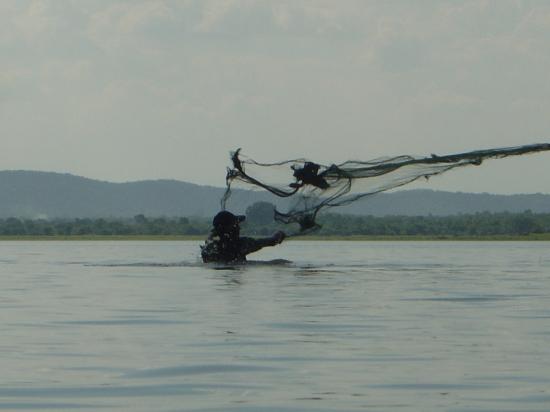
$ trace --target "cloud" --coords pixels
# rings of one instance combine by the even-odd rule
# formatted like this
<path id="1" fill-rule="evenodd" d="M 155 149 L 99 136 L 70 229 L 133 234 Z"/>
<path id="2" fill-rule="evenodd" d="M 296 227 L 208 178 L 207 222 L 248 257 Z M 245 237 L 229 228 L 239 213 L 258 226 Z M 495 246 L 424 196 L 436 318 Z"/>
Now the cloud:
<path id="1" fill-rule="evenodd" d="M 249 153 L 269 154 L 269 161 L 304 154 L 327 162 L 344 160 L 364 152 L 368 157 L 401 152 L 445 151 L 495 145 L 529 143 L 532 136 L 541 136 L 550 129 L 547 113 L 550 93 L 550 3 L 523 1 L 391 1 L 383 2 L 312 0 L 255 1 L 251 0 L 150 1 L 6 0 L 0 2 L 0 44 L 4 56 L 0 73 L 0 120 L 9 146 L 18 152 L 10 155 L 6 167 L 62 169 L 93 177 L 122 180 L 143 177 L 169 177 L 208 182 L 223 182 L 223 172 L 196 172 L 204 166 L 203 156 L 225 166 L 228 149 L 243 145 Z M 72 146 L 70 159 L 60 156 L 69 141 Z M 25 145 L 42 149 L 23 156 Z M 153 152 L 159 162 L 146 161 Z M 100 154 L 108 146 L 109 155 Z M 97 156 L 105 157 L 99 166 Z"/>

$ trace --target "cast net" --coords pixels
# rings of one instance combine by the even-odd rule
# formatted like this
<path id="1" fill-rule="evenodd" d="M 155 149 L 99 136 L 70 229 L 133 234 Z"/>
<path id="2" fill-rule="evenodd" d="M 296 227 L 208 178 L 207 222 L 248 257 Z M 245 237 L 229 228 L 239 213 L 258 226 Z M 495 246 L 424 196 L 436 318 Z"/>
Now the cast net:
<path id="1" fill-rule="evenodd" d="M 228 169 L 226 178 L 227 188 L 221 202 L 222 209 L 225 209 L 233 187 L 266 190 L 281 198 L 289 198 L 288 209 L 284 211 L 275 210 L 274 220 L 286 224 L 295 223 L 299 225 L 301 234 L 319 228 L 316 221 L 319 211 L 348 204 L 368 196 L 408 184 L 420 178 L 428 178 L 456 168 L 473 165 L 478 166 L 486 159 L 496 159 L 550 150 L 550 144 L 544 143 L 513 147 L 489 149 L 441 156 L 433 154 L 427 157 L 417 157 L 406 155 L 379 158 L 367 161 L 347 161 L 340 164 L 324 165 L 304 159 L 288 160 L 276 163 L 260 163 L 242 154 L 240 148 L 231 154 L 233 167 Z"/>

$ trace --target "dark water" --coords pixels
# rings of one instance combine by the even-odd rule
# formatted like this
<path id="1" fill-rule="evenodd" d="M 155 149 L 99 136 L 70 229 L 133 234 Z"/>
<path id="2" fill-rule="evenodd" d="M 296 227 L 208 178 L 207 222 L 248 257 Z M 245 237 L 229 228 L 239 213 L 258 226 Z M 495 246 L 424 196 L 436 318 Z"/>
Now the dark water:
<path id="1" fill-rule="evenodd" d="M 203 411 L 451 411 L 455 412 L 550 411 L 550 243 L 430 242 L 290 242 L 254 255 L 255 260 L 288 259 L 294 263 L 260 264 L 232 268 L 206 267 L 198 263 L 198 242 L 0 242 L 0 410 Z"/>

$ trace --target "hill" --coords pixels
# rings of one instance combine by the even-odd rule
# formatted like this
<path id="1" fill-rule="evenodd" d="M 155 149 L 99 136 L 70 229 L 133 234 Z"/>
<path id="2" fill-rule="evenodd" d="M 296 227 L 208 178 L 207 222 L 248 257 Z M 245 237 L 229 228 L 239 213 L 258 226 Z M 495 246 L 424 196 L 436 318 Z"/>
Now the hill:
<path id="1" fill-rule="evenodd" d="M 224 192 L 223 188 L 204 186 L 173 180 L 157 180 L 120 183 L 116 183 L 94 180 L 67 174 L 27 171 L 0 171 L 0 217 L 54 218 L 99 217 L 132 217 L 138 214 L 149 216 L 210 216 L 218 210 L 220 199 Z M 239 190 L 232 199 L 237 209 L 243 210 L 258 198 L 256 194 Z"/>
<path id="2" fill-rule="evenodd" d="M 550 195 L 544 194 L 525 194 L 503 195 L 484 193 L 472 193 L 452 192 L 417 189 L 378 194 L 342 208 L 338 212 L 362 215 L 384 216 L 388 215 L 421 216 L 433 215 L 438 216 L 445 216 L 461 214 L 469 214 L 486 211 L 495 213 L 500 212 L 522 212 L 529 210 L 535 213 L 550 213 Z"/>
<path id="3" fill-rule="evenodd" d="M 211 216 L 219 210 L 219 202 L 225 188 L 205 186 L 174 180 L 155 180 L 120 183 L 105 182 L 67 174 L 30 171 L 0 171 L 0 218 L 13 217 L 35 218 L 120 217 L 132 217 L 139 214 L 150 216 Z M 410 190 L 376 195 L 342 208 L 334 209 L 334 212 L 376 216 L 393 215 L 448 215 L 488 211 L 493 212 L 521 212 L 529 209 L 536 213 L 550 212 L 550 195 L 540 194 L 503 195 L 460 193 L 426 190 Z M 269 201 L 280 204 L 282 203 L 266 192 L 235 190 L 231 198 L 231 210 L 241 213 L 251 204 L 257 201 Z"/>

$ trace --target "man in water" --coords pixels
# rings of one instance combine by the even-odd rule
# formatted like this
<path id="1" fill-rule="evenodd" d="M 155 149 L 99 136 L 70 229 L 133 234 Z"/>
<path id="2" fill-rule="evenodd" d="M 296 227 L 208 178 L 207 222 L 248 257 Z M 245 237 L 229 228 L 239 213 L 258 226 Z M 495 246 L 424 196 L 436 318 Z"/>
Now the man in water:
<path id="1" fill-rule="evenodd" d="M 237 216 L 227 211 L 221 211 L 213 218 L 213 228 L 205 244 L 201 246 L 201 255 L 204 263 L 211 262 L 236 263 L 246 262 L 246 255 L 257 251 L 267 246 L 273 246 L 281 243 L 286 236 L 284 232 L 279 231 L 269 238 L 256 239 L 248 237 L 240 237 L 240 223 L 245 220 L 245 216 Z"/>

